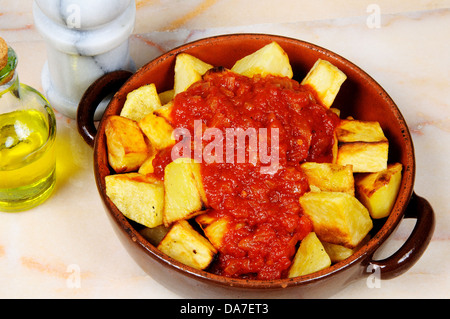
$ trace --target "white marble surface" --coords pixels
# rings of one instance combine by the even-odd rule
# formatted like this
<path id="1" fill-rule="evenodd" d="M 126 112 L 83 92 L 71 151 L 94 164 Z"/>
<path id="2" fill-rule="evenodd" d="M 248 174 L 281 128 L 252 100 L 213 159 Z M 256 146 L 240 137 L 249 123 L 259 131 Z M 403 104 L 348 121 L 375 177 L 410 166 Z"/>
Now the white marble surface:
<path id="1" fill-rule="evenodd" d="M 365 279 L 354 282 L 338 293 L 332 298 L 450 298 L 450 205 L 447 198 L 450 191 L 450 169 L 447 163 L 450 156 L 450 94 L 449 85 L 450 63 L 450 1 L 415 0 L 407 1 L 324 0 L 316 1 L 272 0 L 250 1 L 226 0 L 193 0 L 173 1 L 137 1 L 136 25 L 130 40 L 131 55 L 138 67 L 169 49 L 189 41 L 217 34 L 247 32 L 279 34 L 308 41 L 327 48 L 349 59 L 373 76 L 387 91 L 398 105 L 409 126 L 415 146 L 417 167 L 415 191 L 430 201 L 436 213 L 436 229 L 428 249 L 419 261 L 406 273 L 394 279 L 382 281 L 379 288 L 370 288 Z M 92 151 L 77 134 L 74 121 L 58 113 L 57 164 L 58 179 L 55 192 L 48 201 L 31 211 L 15 214 L 0 213 L 0 298 L 183 298 L 200 296 L 193 286 L 189 295 L 181 295 L 160 284 L 140 269 L 128 255 L 115 236 L 103 210 L 93 177 L 92 164 Z M 41 70 L 47 58 L 45 43 L 33 24 L 32 1 L 0 0 L 0 35 L 13 45 L 19 57 L 19 71 L 22 82 L 41 90 Z M 413 224 L 411 220 L 404 220 L 378 255 L 387 256 L 401 245 L 408 236 Z M 245 294 L 237 294 L 235 298 L 246 298 Z"/>

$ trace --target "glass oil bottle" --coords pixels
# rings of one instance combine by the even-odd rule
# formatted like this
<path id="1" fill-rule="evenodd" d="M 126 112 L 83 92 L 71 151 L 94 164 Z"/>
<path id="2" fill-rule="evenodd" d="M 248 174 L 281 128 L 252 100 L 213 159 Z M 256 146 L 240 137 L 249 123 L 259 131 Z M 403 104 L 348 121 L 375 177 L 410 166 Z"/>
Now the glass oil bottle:
<path id="1" fill-rule="evenodd" d="M 11 212 L 27 210 L 40 204 L 49 197 L 55 187 L 55 148 L 56 122 L 54 113 L 47 100 L 39 92 L 27 85 L 20 83 L 16 70 L 18 59 L 14 50 L 6 44 L 4 40 L 0 37 L 0 211 Z"/>

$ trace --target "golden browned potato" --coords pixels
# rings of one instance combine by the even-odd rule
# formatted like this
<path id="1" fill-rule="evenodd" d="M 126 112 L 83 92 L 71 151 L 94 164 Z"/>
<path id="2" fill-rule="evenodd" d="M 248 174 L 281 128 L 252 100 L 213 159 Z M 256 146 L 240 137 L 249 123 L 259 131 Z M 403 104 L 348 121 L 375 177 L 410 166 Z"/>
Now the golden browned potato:
<path id="1" fill-rule="evenodd" d="M 318 98 L 322 105 L 328 108 L 332 105 L 338 93 L 343 82 L 346 80 L 347 76 L 335 66 L 326 60 L 318 59 L 308 73 L 301 83 L 303 85 L 308 85 L 312 87 L 316 92 Z"/>
<path id="2" fill-rule="evenodd" d="M 149 174 L 154 173 L 153 160 L 156 157 L 157 153 L 158 152 L 155 152 L 145 160 L 140 167 L 138 171 L 138 173 L 145 175 Z"/>
<path id="3" fill-rule="evenodd" d="M 336 163 L 342 165 L 352 165 L 354 173 L 369 172 L 377 172 L 387 168 L 389 145 L 387 141 L 383 141 L 381 142 L 359 142 L 343 143 L 339 145 Z"/>
<path id="4" fill-rule="evenodd" d="M 335 263 L 343 260 L 351 256 L 356 250 L 356 248 L 352 249 L 345 247 L 345 246 L 322 242 L 322 244 L 332 263 Z"/>
<path id="5" fill-rule="evenodd" d="M 346 193 L 338 192 L 309 192 L 300 197 L 300 204 L 305 214 L 309 217 L 313 224 L 314 231 L 321 241 L 341 245 L 350 248 L 355 248 L 371 229 L 373 224 L 368 211 L 355 197 Z"/>
<path id="6" fill-rule="evenodd" d="M 173 105 L 173 100 L 165 104 L 160 108 L 154 111 L 153 113 L 158 116 L 164 118 L 170 125 L 172 122 L 172 115 Z"/>
<path id="7" fill-rule="evenodd" d="M 351 165 L 342 165 L 330 163 L 324 163 L 306 162 L 300 165 L 306 175 L 310 186 L 315 187 L 322 191 L 346 192 L 354 196 L 354 177 Z"/>
<path id="8" fill-rule="evenodd" d="M 178 158 L 166 166 L 164 174 L 165 202 L 163 222 L 167 227 L 174 222 L 183 219 L 188 219 L 202 213 L 205 206 L 205 196 L 201 179 L 200 170 L 200 164 L 191 159 L 183 158 Z"/>
<path id="9" fill-rule="evenodd" d="M 195 218 L 196 222 L 200 225 L 205 235 L 214 247 L 218 250 L 221 248 L 225 234 L 229 231 L 230 223 L 229 218 L 225 217 L 218 218 L 216 217 L 212 217 L 211 214 L 207 213 L 200 215 Z"/>
<path id="10" fill-rule="evenodd" d="M 336 163 L 343 165 L 349 164 L 353 166 L 353 172 L 357 173 L 364 172 L 376 172 L 387 168 L 389 143 L 379 123 L 375 121 L 363 121 L 351 119 L 343 119 L 336 130 L 336 135 L 339 143 Z"/>
<path id="11" fill-rule="evenodd" d="M 310 232 L 301 242 L 299 247 L 297 251 L 290 269 L 288 275 L 289 278 L 310 274 L 328 267 L 331 265 L 331 261 L 322 244 L 314 232 Z"/>
<path id="12" fill-rule="evenodd" d="M 171 229 L 168 227 L 166 227 L 162 224 L 160 225 L 152 228 L 146 227 L 140 230 L 139 233 L 147 240 L 153 245 L 156 247 L 162 240 L 169 231 Z"/>
<path id="13" fill-rule="evenodd" d="M 355 178 L 357 197 L 368 210 L 372 218 L 377 219 L 386 217 L 390 214 L 396 199 L 400 187 L 402 175 L 402 163 L 394 163 L 388 165 L 387 169 L 374 173 L 358 174 Z"/>
<path id="14" fill-rule="evenodd" d="M 209 241 L 192 228 L 192 226 L 185 220 L 180 220 L 174 224 L 157 247 L 161 251 L 169 256 L 182 263 L 197 269 L 206 269 L 212 261 L 217 251 Z"/>
<path id="15" fill-rule="evenodd" d="M 128 173 L 124 174 L 109 175 L 105 177 L 106 194 L 120 211 L 128 218 L 136 222 L 151 228 L 161 225 L 163 221 L 164 195 L 164 184 L 159 180 L 150 176 L 144 176 L 138 173 Z"/>
<path id="16" fill-rule="evenodd" d="M 146 116 L 140 121 L 137 123 L 142 131 L 149 140 L 151 144 L 156 150 L 160 150 L 166 148 L 175 144 L 175 140 L 172 135 L 173 131 L 173 127 L 169 124 L 165 118 L 158 116 L 153 113 L 151 113 Z"/>
<path id="17" fill-rule="evenodd" d="M 206 192 L 203 184 L 201 172 L 201 164 L 192 159 L 191 158 L 190 162 L 192 173 L 194 177 L 199 194 L 204 207 L 208 207 L 208 202 Z"/>
<path id="18" fill-rule="evenodd" d="M 364 244 L 371 238 L 368 234 L 358 245 L 358 246 L 352 249 L 345 247 L 345 246 L 322 242 L 322 244 L 331 260 L 332 264 L 343 260 L 349 257 L 359 249 Z"/>
<path id="19" fill-rule="evenodd" d="M 259 74 L 262 76 L 270 75 L 285 76 L 291 78 L 293 77 L 293 73 L 288 56 L 278 43 L 273 42 L 251 54 L 246 56 L 235 63 L 231 70 L 236 73 L 250 77 Z"/>
<path id="20" fill-rule="evenodd" d="M 146 116 L 162 106 L 160 99 L 155 86 L 153 83 L 146 85 L 142 86 L 134 90 L 127 94 L 126 100 L 120 114 L 122 116 L 134 120 L 138 122 Z"/>
<path id="21" fill-rule="evenodd" d="M 339 142 L 378 142 L 387 141 L 383 131 L 379 123 L 375 121 L 364 121 L 356 120 L 342 119 L 339 125 L 336 129 L 336 134 Z"/>
<path id="22" fill-rule="evenodd" d="M 175 65 L 174 90 L 175 95 L 179 93 L 184 91 L 194 83 L 201 80 L 203 74 L 207 71 L 213 67 L 213 66 L 193 56 L 186 53 L 181 53 L 177 55 Z"/>
<path id="23" fill-rule="evenodd" d="M 127 118 L 120 116 L 114 115 L 107 117 L 105 125 L 105 132 L 107 145 L 108 159 L 110 166 L 118 173 L 136 171 L 149 155 L 151 150 L 146 142 L 143 134 L 136 122 Z"/>
<path id="24" fill-rule="evenodd" d="M 164 105 L 170 102 L 173 98 L 175 93 L 174 89 L 170 89 L 172 90 L 167 90 L 162 92 L 158 94 L 162 105 Z"/>

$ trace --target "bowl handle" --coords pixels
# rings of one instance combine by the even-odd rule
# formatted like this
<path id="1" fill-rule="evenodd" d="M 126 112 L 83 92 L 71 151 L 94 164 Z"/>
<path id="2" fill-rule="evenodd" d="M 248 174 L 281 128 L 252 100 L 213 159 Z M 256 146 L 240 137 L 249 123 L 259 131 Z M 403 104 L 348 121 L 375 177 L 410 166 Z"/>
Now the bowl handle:
<path id="1" fill-rule="evenodd" d="M 382 260 L 371 260 L 368 269 L 376 269 L 377 266 L 380 270 L 380 279 L 392 279 L 402 274 L 412 267 L 418 260 L 424 252 L 431 240 L 435 226 L 435 219 L 434 212 L 429 202 L 425 199 L 413 193 L 405 212 L 405 218 L 416 218 L 417 220 L 414 228 L 409 237 L 400 249 L 391 256 Z"/>
<path id="2" fill-rule="evenodd" d="M 110 94 L 117 92 L 120 88 L 129 78 L 133 73 L 123 70 L 118 70 L 106 74 L 101 77 L 92 83 L 87 89 L 80 100 L 77 111 L 77 126 L 79 134 L 82 136 L 86 143 L 92 147 L 94 146 L 94 142 L 97 131 L 94 121 L 94 115 L 97 108 L 101 101 Z"/>

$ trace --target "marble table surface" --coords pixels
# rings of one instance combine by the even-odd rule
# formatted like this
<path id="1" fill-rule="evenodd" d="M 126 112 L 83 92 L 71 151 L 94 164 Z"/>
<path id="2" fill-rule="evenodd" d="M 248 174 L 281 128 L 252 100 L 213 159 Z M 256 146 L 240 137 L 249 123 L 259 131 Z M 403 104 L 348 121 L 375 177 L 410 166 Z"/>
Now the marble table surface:
<path id="1" fill-rule="evenodd" d="M 436 214 L 436 229 L 428 249 L 417 263 L 403 275 L 390 280 L 383 280 L 376 288 L 364 279 L 353 282 L 331 298 L 450 298 L 450 205 L 448 199 L 450 191 L 450 97 L 449 81 L 450 69 L 450 0 L 426 0 L 394 1 L 380 0 L 320 0 L 316 1 L 272 0 L 178 0 L 172 1 L 138 0 L 135 27 L 130 39 L 131 55 L 138 67 L 169 49 L 193 40 L 220 34 L 248 32 L 277 34 L 304 40 L 332 50 L 358 65 L 382 85 L 397 104 L 409 126 L 415 147 L 417 170 L 415 184 L 415 192 L 429 200 Z M 28 211 L 19 213 L 0 213 L 0 298 L 190 298 L 205 297 L 205 293 L 193 287 L 185 294 L 172 290 L 143 272 L 129 256 L 114 233 L 103 209 L 93 176 L 92 149 L 86 145 L 78 134 L 75 121 L 57 113 L 57 187 L 50 199 L 40 206 Z M 33 25 L 32 0 L 0 0 L 0 35 L 14 47 L 19 57 L 18 69 L 21 81 L 41 90 L 41 70 L 47 58 L 45 43 Z M 415 220 L 404 220 L 389 240 L 377 253 L 381 257 L 389 256 L 408 238 Z M 238 293 L 230 297 L 246 298 L 246 294 Z M 277 297 L 268 293 L 266 297 Z M 207 295 L 212 298 L 221 296 Z"/>

